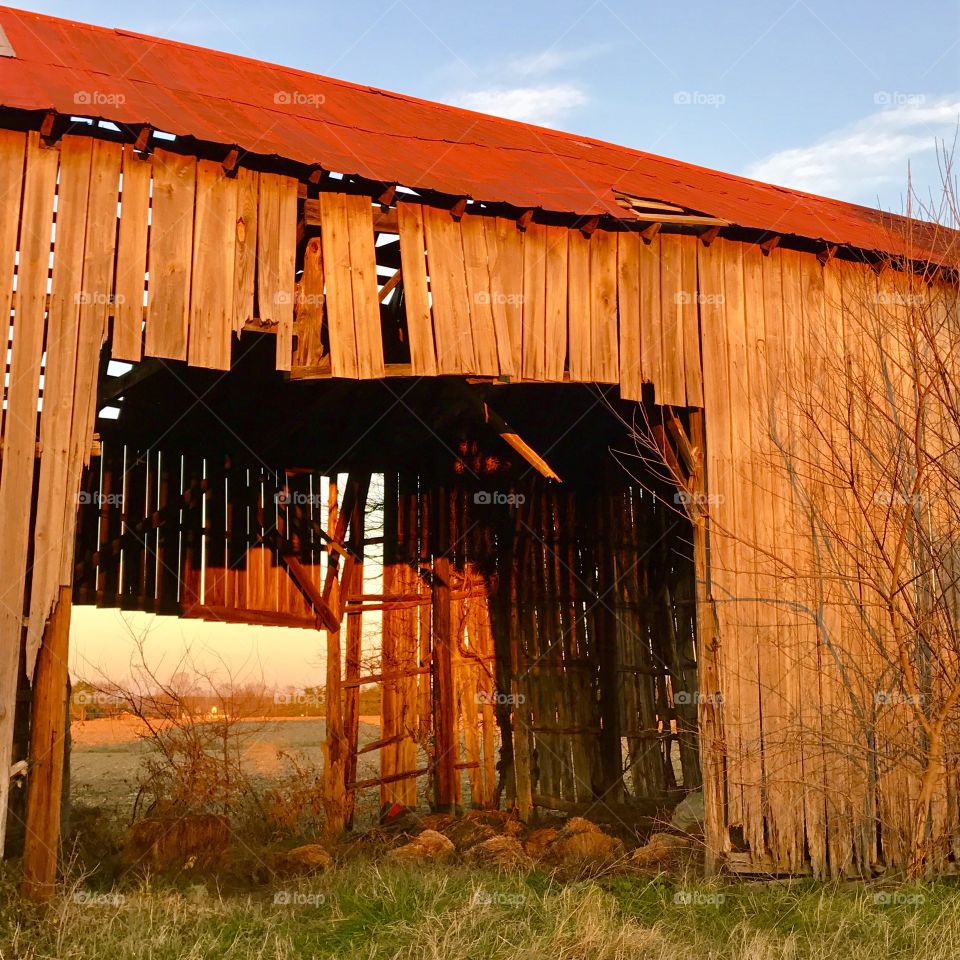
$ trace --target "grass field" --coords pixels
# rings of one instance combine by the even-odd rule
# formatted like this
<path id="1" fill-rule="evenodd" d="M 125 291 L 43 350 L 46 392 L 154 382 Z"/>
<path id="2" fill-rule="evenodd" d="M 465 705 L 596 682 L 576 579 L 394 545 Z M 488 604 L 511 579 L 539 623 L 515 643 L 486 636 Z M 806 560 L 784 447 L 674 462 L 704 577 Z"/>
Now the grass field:
<path id="1" fill-rule="evenodd" d="M 563 882 L 541 869 L 506 874 L 458 864 L 400 867 L 371 852 L 341 858 L 328 873 L 292 881 L 194 874 L 173 880 L 140 870 L 119 874 L 97 869 L 91 858 L 71 860 L 56 899 L 46 910 L 23 902 L 17 897 L 17 864 L 7 863 L 0 870 L 0 958 L 46 958 L 166 960 L 328 958 L 367 960 L 414 958 L 482 960 L 624 960 L 628 958 L 773 960 L 777 958 L 851 958 L 857 960 L 945 960 L 957 956 L 960 942 L 960 890 L 951 883 L 908 887 L 891 884 L 741 883 L 679 875 L 644 876 L 612 870 L 590 879 Z M 97 817 L 96 830 L 116 834 L 129 812 L 143 747 L 128 728 L 87 725 L 76 730 L 73 771 L 74 800 Z M 261 722 L 244 747 L 251 772 L 267 780 L 274 773 L 278 748 L 318 761 L 321 720 Z"/>
<path id="2" fill-rule="evenodd" d="M 45 913 L 17 902 L 9 875 L 0 884 L 0 955 L 4 958 L 96 958 L 154 960 L 217 958 L 345 958 L 367 960 L 411 958 L 537 960 L 656 958 L 667 960 L 810 958 L 865 960 L 947 960 L 956 956 L 960 929 L 960 897 L 953 888 L 939 886 L 874 890 L 858 886 L 835 888 L 805 882 L 788 885 L 724 885 L 659 878 L 618 877 L 562 885 L 539 871 L 513 877 L 448 866 L 413 870 L 357 863 L 310 881 L 224 897 L 209 883 L 177 889 L 153 882 L 111 891 L 91 888 L 78 881 Z"/>

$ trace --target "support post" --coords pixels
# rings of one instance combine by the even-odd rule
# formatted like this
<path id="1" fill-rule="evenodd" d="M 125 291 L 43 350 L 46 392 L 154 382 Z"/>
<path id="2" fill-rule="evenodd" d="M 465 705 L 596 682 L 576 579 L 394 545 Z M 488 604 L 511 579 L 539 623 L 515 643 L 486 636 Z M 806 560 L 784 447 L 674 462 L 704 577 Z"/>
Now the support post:
<path id="1" fill-rule="evenodd" d="M 326 682 L 326 703 L 325 720 L 326 734 L 324 780 L 324 805 L 326 817 L 325 829 L 328 834 L 337 834 L 345 828 L 347 815 L 345 791 L 346 759 L 346 741 L 343 722 L 341 671 L 341 634 L 339 629 L 327 631 Z M 329 477 L 328 499 L 328 521 L 330 536 L 334 538 L 338 528 L 338 490 L 336 477 Z M 325 592 L 327 600 L 334 609 L 339 609 L 340 603 L 339 593 L 341 585 L 335 575 L 331 577 L 328 570 Z M 334 559 L 332 548 L 328 551 L 328 564 Z"/>
<path id="2" fill-rule="evenodd" d="M 450 581 L 452 564 L 447 556 L 436 556 L 434 563 L 433 592 L 434 655 L 435 777 L 435 804 L 437 811 L 454 812 L 457 804 L 458 786 L 455 682 L 453 667 L 453 646 L 456 642 L 451 615 Z"/>
<path id="3" fill-rule="evenodd" d="M 68 646 L 72 599 L 70 587 L 61 587 L 58 599 L 44 632 L 35 670 L 31 724 L 30 764 L 28 778 L 29 787 L 23 865 L 24 877 L 21 892 L 25 898 L 37 901 L 48 901 L 54 894 L 60 844 L 61 812 L 67 715 L 66 711 Z"/>
<path id="4" fill-rule="evenodd" d="M 693 519 L 697 622 L 696 631 L 699 696 L 698 717 L 700 758 L 704 795 L 706 851 L 705 866 L 708 872 L 717 872 L 723 849 L 723 833 L 726 828 L 725 803 L 725 759 L 719 667 L 719 630 L 710 589 L 707 515 L 699 511 Z M 690 412 L 690 439 L 693 446 L 700 451 L 699 468 L 690 480 L 697 502 L 702 502 L 701 495 L 707 492 L 704 419 L 702 410 L 695 410 Z"/>

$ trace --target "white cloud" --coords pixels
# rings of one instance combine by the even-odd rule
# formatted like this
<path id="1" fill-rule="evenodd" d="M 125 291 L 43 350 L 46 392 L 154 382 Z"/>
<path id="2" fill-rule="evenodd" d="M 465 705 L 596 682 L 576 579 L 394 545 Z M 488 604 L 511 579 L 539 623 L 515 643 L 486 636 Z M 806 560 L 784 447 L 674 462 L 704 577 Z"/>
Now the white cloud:
<path id="1" fill-rule="evenodd" d="M 445 98 L 447 102 L 481 112 L 516 120 L 553 127 L 572 110 L 587 103 L 589 99 L 585 86 L 571 75 L 577 66 L 595 58 L 610 49 L 610 44 L 590 44 L 573 50 L 550 48 L 489 62 L 476 71 L 477 83 L 473 89 L 453 91 Z"/>
<path id="2" fill-rule="evenodd" d="M 586 103 L 588 98 L 582 89 L 574 84 L 554 84 L 498 88 L 494 87 L 466 92 L 452 97 L 453 104 L 473 110 L 506 118 L 549 126 L 571 110 Z"/>
<path id="3" fill-rule="evenodd" d="M 908 160 L 913 168 L 915 185 L 923 189 L 923 182 L 929 177 L 932 185 L 936 177 L 936 150 L 938 140 L 952 144 L 960 115 L 960 95 L 934 97 L 880 93 L 875 97 L 878 103 L 892 105 L 867 116 L 847 127 L 833 132 L 812 145 L 781 150 L 750 166 L 745 175 L 762 181 L 856 202 L 874 204 L 879 197 L 890 199 L 905 192 Z"/>

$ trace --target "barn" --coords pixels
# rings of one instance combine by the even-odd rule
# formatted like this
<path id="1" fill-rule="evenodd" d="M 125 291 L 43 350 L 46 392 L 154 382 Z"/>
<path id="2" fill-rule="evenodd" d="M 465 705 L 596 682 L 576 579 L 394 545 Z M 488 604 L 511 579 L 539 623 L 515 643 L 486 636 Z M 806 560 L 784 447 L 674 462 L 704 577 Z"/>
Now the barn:
<path id="1" fill-rule="evenodd" d="M 702 788 L 709 865 L 740 873 L 843 877 L 914 868 L 947 870 L 960 850 L 960 781 L 953 751 L 959 682 L 955 584 L 930 572 L 953 569 L 957 310 L 956 234 L 943 227 L 712 171 L 642 152 L 178 43 L 0 7 L 0 310 L 7 318 L 0 483 L 0 846 L 13 776 L 27 778 L 24 868 L 28 891 L 47 896 L 57 870 L 71 608 L 82 603 L 225 622 L 316 628 L 327 653 L 325 802 L 330 830 L 349 828 L 358 793 L 378 790 L 383 804 L 451 810 L 512 805 L 527 820 L 544 810 L 649 817 Z M 358 746 L 360 688 L 381 688 L 381 740 Z M 379 776 L 358 777 L 358 752 L 378 751 Z"/>

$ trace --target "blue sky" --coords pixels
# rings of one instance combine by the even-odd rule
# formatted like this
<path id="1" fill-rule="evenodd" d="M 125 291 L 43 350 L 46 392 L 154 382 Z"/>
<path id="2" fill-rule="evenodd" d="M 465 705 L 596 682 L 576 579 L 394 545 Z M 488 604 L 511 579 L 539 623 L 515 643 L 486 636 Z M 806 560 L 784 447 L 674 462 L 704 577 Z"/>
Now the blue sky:
<path id="1" fill-rule="evenodd" d="M 464 4 L 431 0 L 325 2 L 298 0 L 168 0 L 155 4 L 132 4 L 125 0 L 31 0 L 31 10 L 169 37 L 375 86 L 569 130 L 675 158 L 860 203 L 901 211 L 909 159 L 916 188 L 925 193 L 938 184 L 935 141 L 953 142 L 960 113 L 960 2 L 915 0 L 911 3 L 822 0 L 655 3 L 620 0 L 519 0 Z"/>

